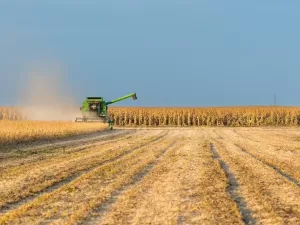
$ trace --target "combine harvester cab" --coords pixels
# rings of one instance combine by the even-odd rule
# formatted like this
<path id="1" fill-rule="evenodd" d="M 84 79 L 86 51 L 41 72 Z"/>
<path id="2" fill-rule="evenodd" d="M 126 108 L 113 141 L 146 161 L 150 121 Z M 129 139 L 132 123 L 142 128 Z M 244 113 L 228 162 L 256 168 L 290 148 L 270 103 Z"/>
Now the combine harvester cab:
<path id="1" fill-rule="evenodd" d="M 105 123 L 110 121 L 108 117 L 108 105 L 124 100 L 129 98 L 133 98 L 133 101 L 137 99 L 136 93 L 132 93 L 132 94 L 127 95 L 116 99 L 111 101 L 106 102 L 102 97 L 87 97 L 85 101 L 82 103 L 82 107 L 80 107 L 80 109 L 82 113 L 82 117 L 80 117 L 76 118 L 75 122 L 103 122 Z"/>

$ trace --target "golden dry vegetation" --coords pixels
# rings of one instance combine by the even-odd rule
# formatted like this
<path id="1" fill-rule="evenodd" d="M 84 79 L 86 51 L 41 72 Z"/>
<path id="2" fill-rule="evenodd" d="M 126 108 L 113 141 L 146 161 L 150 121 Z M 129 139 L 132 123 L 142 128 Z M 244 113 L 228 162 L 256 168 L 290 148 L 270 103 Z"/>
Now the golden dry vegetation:
<path id="1" fill-rule="evenodd" d="M 148 224 L 281 224 L 300 224 L 300 150 L 300 131 L 296 128 L 210 128 L 205 127 L 194 129 L 168 128 L 159 129 L 131 129 L 117 130 L 107 133 L 99 133 L 97 139 L 89 140 L 84 137 L 64 146 L 58 145 L 49 150 L 41 144 L 40 150 L 21 149 L 4 152 L 0 158 L 0 224 Z"/>
<path id="2" fill-rule="evenodd" d="M 63 122 L 59 122 L 31 121 L 21 121 L 0 120 L 0 145 L 15 144 L 35 141 L 38 140 L 49 140 L 67 137 L 80 134 L 84 134 L 92 132 L 100 131 L 107 128 L 107 124 L 97 123 L 96 124 L 90 123 L 85 123 Z"/>
<path id="3" fill-rule="evenodd" d="M 22 118 L 22 116 L 19 110 L 17 109 L 19 108 L 13 107 L 0 107 L 0 120 L 21 120 Z"/>
<path id="4" fill-rule="evenodd" d="M 274 107 L 226 107 L 196 108 L 162 108 L 140 107 L 109 107 L 109 114 L 112 115 L 115 121 L 115 125 L 120 126 L 175 126 L 179 127 L 196 126 L 217 126 L 246 127 L 269 126 L 296 126 L 300 125 L 300 107 L 282 107 L 278 106 Z M 17 108 L 0 108 L 0 119 L 8 119 L 10 120 L 21 119 L 22 115 L 18 112 Z"/>
<path id="5" fill-rule="evenodd" d="M 234 126 L 295 126 L 300 125 L 300 107 L 243 107 L 213 108 L 133 108 L 111 107 L 109 110 L 115 121 L 117 126 Z"/>

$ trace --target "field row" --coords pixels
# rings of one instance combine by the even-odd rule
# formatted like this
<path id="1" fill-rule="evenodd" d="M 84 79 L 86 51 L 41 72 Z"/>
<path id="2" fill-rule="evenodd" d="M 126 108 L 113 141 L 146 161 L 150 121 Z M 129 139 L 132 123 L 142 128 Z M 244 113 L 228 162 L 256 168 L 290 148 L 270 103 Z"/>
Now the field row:
<path id="1" fill-rule="evenodd" d="M 300 147 L 299 131 L 293 128 L 200 128 L 198 129 L 142 129 L 130 132 L 124 131 L 117 134 L 117 130 L 110 134 L 112 139 L 106 138 L 85 144 L 81 149 L 79 146 L 59 147 L 46 152 L 41 149 L 34 154 L 23 154 L 22 158 L 8 157 L 0 162 L 4 165 L 0 169 L 0 224 L 172 224 L 300 224 Z"/>
<path id="2" fill-rule="evenodd" d="M 22 114 L 18 108 L 14 107 L 0 107 L 0 121 L 3 120 L 22 120 L 23 118 Z"/>
<path id="3" fill-rule="evenodd" d="M 191 126 L 233 126 L 231 127 L 246 126 L 295 126 L 300 125 L 300 108 L 292 107 L 233 107 L 231 108 L 110 108 L 110 112 L 115 120 L 117 126 L 184 126 L 182 127 Z"/>
<path id="4" fill-rule="evenodd" d="M 212 108 L 154 108 L 140 107 L 136 108 L 116 107 L 109 107 L 109 114 L 114 118 L 116 126 L 230 126 L 234 127 L 241 126 L 296 126 L 300 125 L 300 107 L 242 107 Z M 15 108 L 0 108 L 0 119 L 17 120 L 22 119 L 22 114 Z"/>
<path id="5" fill-rule="evenodd" d="M 280 146 L 282 150 L 278 151 L 277 146 L 273 145 L 270 137 L 262 142 L 255 138 L 248 146 L 240 147 L 239 141 L 243 140 L 245 144 L 245 139 L 239 138 L 235 139 L 232 135 L 231 131 L 217 131 L 214 138 L 215 147 L 218 154 L 222 167 L 228 176 L 230 185 L 229 192 L 238 206 L 243 217 L 243 221 L 248 224 L 300 224 L 300 177 L 298 172 L 300 156 L 298 152 L 294 152 L 288 155 L 293 156 L 293 163 L 288 165 L 284 164 L 287 158 L 285 154 L 290 152 L 290 148 L 296 148 L 289 144 Z M 288 141 L 290 136 L 286 135 Z M 262 156 L 262 151 L 266 152 Z M 245 132 L 251 135 L 253 133 Z M 230 139 L 234 141 L 227 141 Z"/>
<path id="6" fill-rule="evenodd" d="M 59 139 L 78 135 L 87 134 L 95 132 L 102 131 L 108 127 L 107 124 L 97 123 L 83 123 L 65 122 L 61 122 L 29 121 L 14 121 L 0 120 L 0 151 L 7 145 L 25 143 L 29 143 L 34 141 Z"/>

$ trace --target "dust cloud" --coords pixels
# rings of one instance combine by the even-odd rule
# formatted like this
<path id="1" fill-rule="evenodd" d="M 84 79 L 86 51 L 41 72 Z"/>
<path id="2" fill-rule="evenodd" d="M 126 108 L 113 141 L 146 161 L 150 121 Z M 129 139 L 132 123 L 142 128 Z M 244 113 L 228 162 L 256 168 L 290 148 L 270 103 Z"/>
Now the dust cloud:
<path id="1" fill-rule="evenodd" d="M 65 121 L 74 121 L 76 117 L 80 116 L 79 105 L 72 96 L 71 85 L 66 81 L 63 70 L 58 66 L 48 65 L 46 66 L 34 66 L 26 70 L 20 85 L 20 90 L 19 105 L 23 117 L 28 120 L 58 121 L 64 120 Z"/>

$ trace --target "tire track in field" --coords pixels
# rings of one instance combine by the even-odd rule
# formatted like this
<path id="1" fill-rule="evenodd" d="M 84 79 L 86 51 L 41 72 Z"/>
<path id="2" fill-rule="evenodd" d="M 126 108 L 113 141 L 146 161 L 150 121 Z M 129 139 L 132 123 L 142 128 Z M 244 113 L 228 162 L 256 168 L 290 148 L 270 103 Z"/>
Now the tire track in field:
<path id="1" fill-rule="evenodd" d="M 167 151 L 171 149 L 176 145 L 177 141 L 175 141 L 162 151 L 160 154 L 153 162 L 149 164 L 133 177 L 132 181 L 119 189 L 116 190 L 112 193 L 110 198 L 105 203 L 101 205 L 97 208 L 92 211 L 89 216 L 79 223 L 83 225 L 88 224 L 86 225 L 93 224 L 97 224 L 102 221 L 101 220 L 106 212 L 110 211 L 109 210 L 115 203 L 122 194 L 142 181 L 144 177 L 152 171 L 156 165 L 160 162 L 162 157 L 167 153 Z"/>
<path id="2" fill-rule="evenodd" d="M 220 152 L 223 158 L 228 162 L 230 167 L 238 179 L 239 183 L 241 184 L 240 191 L 246 199 L 249 206 L 253 212 L 253 215 L 259 224 L 300 224 L 299 198 L 300 190 L 299 188 L 288 181 L 275 171 L 271 169 L 267 166 L 239 149 L 233 142 L 224 140 L 226 141 L 218 142 L 218 146 L 220 146 Z"/>
<path id="3" fill-rule="evenodd" d="M 74 146 L 97 139 L 104 137 L 107 137 L 114 134 L 116 135 L 119 134 L 123 133 L 126 131 L 112 130 L 114 131 L 108 130 L 100 130 L 102 131 L 93 132 L 89 134 L 78 135 L 74 136 L 66 137 L 59 139 L 39 140 L 33 141 L 26 143 L 13 144 L 7 145 L 5 149 L 1 149 L 3 153 L 8 153 L 12 151 L 28 151 L 33 149 L 34 150 L 41 150 L 57 148 L 57 147 L 70 146 L 70 145 Z"/>
<path id="4" fill-rule="evenodd" d="M 71 140 L 73 139 L 67 140 L 53 141 L 52 143 L 44 144 L 33 144 L 30 148 L 30 145 L 13 147 L 7 152 L 0 154 L 0 162 L 3 160 L 18 158 L 24 158 L 24 157 L 33 155 L 38 153 L 42 153 L 46 152 L 47 153 L 62 148 L 66 150 L 67 149 L 73 149 L 77 147 L 81 148 L 85 146 L 86 145 L 90 145 L 96 143 L 100 141 L 106 141 L 111 139 L 115 137 L 119 138 L 120 137 L 121 138 L 127 135 L 133 134 L 136 132 L 130 131 L 120 131 L 108 133 L 104 131 L 100 133 L 96 136 L 95 134 L 90 137 L 89 136 L 81 137 L 77 139 Z"/>
<path id="5" fill-rule="evenodd" d="M 61 146 L 57 146 L 54 144 L 53 148 L 41 149 L 43 148 L 28 150 L 18 150 L 18 154 L 17 152 L 16 155 L 8 156 L 0 156 L 0 167 L 0 172 L 2 172 L 9 168 L 32 163 L 39 161 L 47 160 L 52 158 L 59 157 L 59 154 L 70 154 L 82 151 L 99 146 L 99 141 L 103 141 L 100 146 L 105 145 L 115 141 L 119 141 L 131 138 L 134 132 L 125 132 L 120 134 L 110 134 L 103 136 L 98 137 L 100 138 L 89 140 L 84 140 L 80 143 L 77 143 L 66 146 L 65 145 Z M 1 162 L 5 159 L 7 161 Z M 58 154 L 50 155 L 54 153 Z M 24 157 L 24 154 L 28 155 Z"/>
<path id="6" fill-rule="evenodd" d="M 243 196 L 239 193 L 239 184 L 234 175 L 230 170 L 227 164 L 221 158 L 213 143 L 210 143 L 210 149 L 213 155 L 213 158 L 218 161 L 227 178 L 227 181 L 228 185 L 226 189 L 227 192 L 232 199 L 233 199 L 237 206 L 242 216 L 242 219 L 245 224 L 255 224 L 256 222 L 254 218 L 253 219 L 253 214 L 252 210 L 247 207 L 247 203 Z"/>
<path id="7" fill-rule="evenodd" d="M 241 136 L 240 137 L 245 139 L 248 140 L 258 143 L 259 143 L 259 141 L 254 139 L 252 139 L 243 134 L 240 133 L 233 129 L 232 132 L 236 134 L 237 136 Z"/>
<path id="8" fill-rule="evenodd" d="M 88 173 L 92 171 L 96 168 L 110 163 L 119 159 L 127 155 L 128 155 L 137 150 L 148 145 L 155 143 L 161 140 L 169 134 L 169 130 L 165 132 L 161 132 L 164 133 L 158 136 L 158 137 L 151 141 L 137 146 L 113 158 L 109 159 L 103 161 L 98 164 L 81 171 L 76 173 L 76 174 L 69 176 L 57 182 L 52 185 L 47 187 L 40 191 L 30 196 L 26 197 L 19 201 L 12 203 L 7 204 L 1 207 L 0 210 L 0 216 L 9 212 L 21 206 L 26 204 L 43 195 L 54 191 L 69 183 L 70 183 L 81 176 Z"/>
<path id="9" fill-rule="evenodd" d="M 235 143 L 234 145 L 236 146 L 242 151 L 247 154 L 254 159 L 262 163 L 271 169 L 272 169 L 282 176 L 283 177 L 292 183 L 299 187 L 300 187 L 300 182 L 299 182 L 291 176 L 283 171 L 279 168 L 274 165 L 271 164 L 267 162 L 253 154 L 248 151 L 244 148 L 243 148 L 239 145 Z"/>
<path id="10" fill-rule="evenodd" d="M 295 142 L 295 138 L 290 138 L 296 136 L 295 134 L 291 133 L 287 133 L 286 135 L 284 135 L 280 132 L 283 132 L 283 130 L 278 130 L 277 133 L 272 131 L 272 132 L 268 137 L 272 136 L 272 134 L 275 135 L 280 136 L 280 138 L 278 141 L 275 137 L 276 142 L 271 141 L 265 137 L 260 137 L 260 139 L 259 139 L 251 133 L 248 132 L 250 131 L 243 131 L 248 133 L 253 136 L 251 138 L 234 130 L 233 129 L 233 133 L 239 138 L 243 140 L 244 139 L 249 140 L 249 141 L 254 143 L 255 144 L 264 144 L 269 147 L 273 147 L 276 151 L 285 149 L 284 150 L 285 152 L 289 152 L 294 154 L 296 155 L 300 155 L 300 151 L 295 150 L 295 145 L 298 145 L 299 143 L 300 142 Z M 291 143 L 291 145 L 282 143 L 281 140 L 284 139 L 286 140 L 289 136 L 288 134 L 290 134 L 291 136 L 287 142 L 290 143 Z M 258 135 L 260 134 L 256 134 L 254 135 Z"/>
<path id="11" fill-rule="evenodd" d="M 267 157 L 264 155 L 260 156 L 260 154 L 250 153 L 252 152 L 248 151 L 245 147 L 242 147 L 240 143 L 242 143 L 242 141 L 238 141 L 239 143 L 235 142 L 232 143 L 237 147 L 243 152 L 250 156 L 252 158 L 256 160 L 265 165 L 279 174 L 290 182 L 294 184 L 299 187 L 300 187 L 300 181 L 296 178 L 293 177 L 293 175 L 290 175 L 289 172 L 286 172 L 275 165 L 276 164 L 280 164 L 280 158 L 277 156 L 278 161 L 274 164 L 271 163 L 268 162 L 268 157 Z M 260 143 L 260 142 L 240 134 L 234 130 L 233 130 L 237 135 L 244 139 L 247 139 L 253 142 L 257 142 Z M 271 144 L 269 144 L 265 146 L 279 147 L 278 146 Z M 261 147 L 256 147 L 257 149 L 261 149 Z M 284 160 L 283 163 L 286 163 Z"/>

